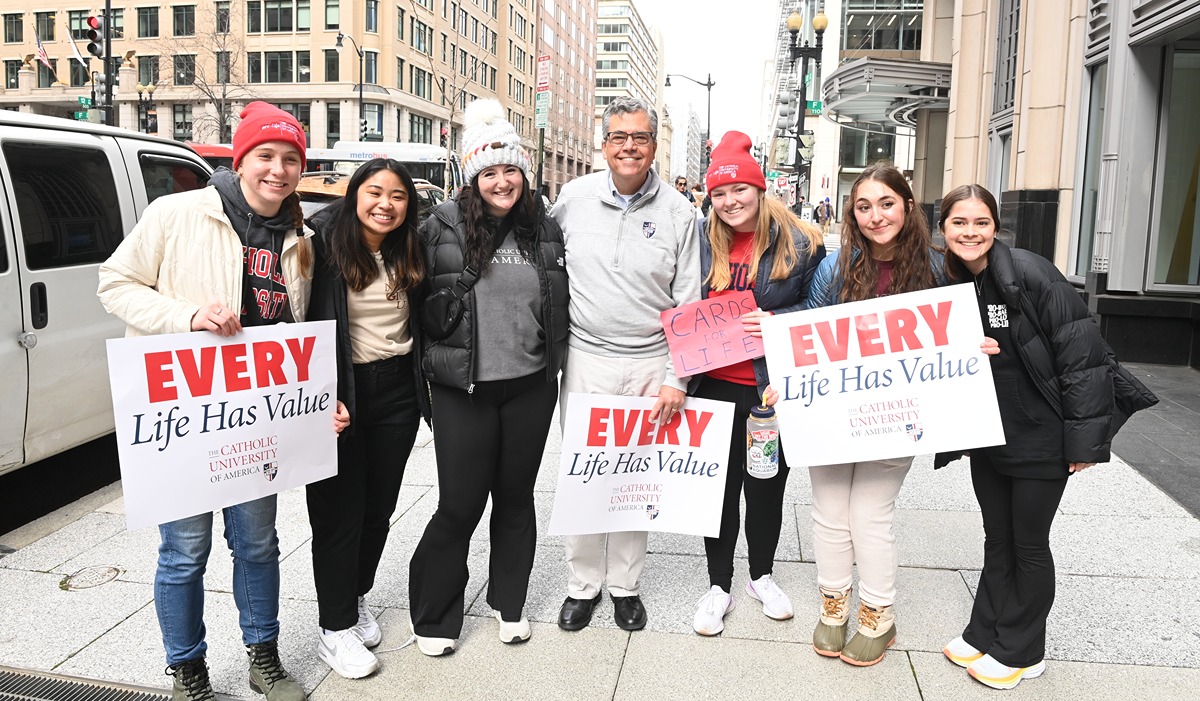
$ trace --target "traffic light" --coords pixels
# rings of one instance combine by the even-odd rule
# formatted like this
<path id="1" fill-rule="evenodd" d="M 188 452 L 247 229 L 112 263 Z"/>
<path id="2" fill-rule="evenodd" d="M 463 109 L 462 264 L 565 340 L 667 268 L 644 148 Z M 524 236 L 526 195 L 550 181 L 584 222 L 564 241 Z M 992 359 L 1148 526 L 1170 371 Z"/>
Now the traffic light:
<path id="1" fill-rule="evenodd" d="M 89 42 L 87 45 L 87 50 L 90 54 L 99 58 L 103 59 L 105 55 L 105 49 L 107 34 L 107 22 L 106 17 L 102 16 L 91 16 L 86 20 L 89 27 L 87 34 L 87 38 Z"/>
<path id="2" fill-rule="evenodd" d="M 365 141 L 368 133 L 368 120 L 365 118 L 361 118 L 359 121 L 359 141 Z"/>
<path id="3" fill-rule="evenodd" d="M 440 140 L 439 145 L 442 147 L 446 147 L 448 144 L 448 130 L 446 127 L 442 127 L 440 131 Z"/>
<path id="4" fill-rule="evenodd" d="M 705 156 L 706 162 L 711 162 L 711 154 L 713 146 L 712 145 L 712 140 L 708 139 L 705 143 Z"/>
<path id="5" fill-rule="evenodd" d="M 108 76 L 102 72 L 96 72 L 93 77 L 94 79 L 95 90 L 94 107 L 99 108 L 103 108 L 107 106 L 108 84 Z"/>

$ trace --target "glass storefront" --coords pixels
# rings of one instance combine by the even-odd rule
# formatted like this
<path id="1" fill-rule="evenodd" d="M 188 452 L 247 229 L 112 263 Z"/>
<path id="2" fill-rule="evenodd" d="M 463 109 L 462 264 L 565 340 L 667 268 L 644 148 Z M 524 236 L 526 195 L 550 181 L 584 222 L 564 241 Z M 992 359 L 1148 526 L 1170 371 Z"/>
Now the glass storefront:
<path id="1" fill-rule="evenodd" d="M 1153 283 L 1160 285 L 1200 285 L 1200 218 L 1197 211 L 1197 194 L 1200 177 L 1200 129 L 1196 129 L 1196 116 L 1200 111 L 1200 92 L 1195 89 L 1200 83 L 1200 51 L 1174 51 L 1172 69 L 1169 75 L 1169 103 L 1165 105 L 1166 123 L 1165 137 L 1160 143 L 1163 165 L 1156 247 L 1154 251 Z"/>
<path id="2" fill-rule="evenodd" d="M 1083 278 L 1091 268 L 1092 249 L 1095 231 L 1098 195 L 1101 146 L 1105 121 L 1105 108 L 1107 93 L 1108 63 L 1101 63 L 1091 69 L 1088 110 L 1085 116 L 1087 127 L 1082 182 L 1079 201 L 1080 210 L 1079 231 L 1074 268 L 1074 274 Z"/>

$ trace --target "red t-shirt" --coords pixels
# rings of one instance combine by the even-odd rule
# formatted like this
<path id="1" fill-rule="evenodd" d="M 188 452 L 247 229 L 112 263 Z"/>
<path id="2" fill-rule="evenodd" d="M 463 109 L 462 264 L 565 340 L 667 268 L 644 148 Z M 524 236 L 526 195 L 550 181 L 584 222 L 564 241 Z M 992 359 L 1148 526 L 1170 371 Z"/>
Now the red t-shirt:
<path id="1" fill-rule="evenodd" d="M 754 232 L 736 232 L 730 252 L 730 287 L 726 290 L 710 292 L 709 297 L 713 298 L 732 293 L 753 289 L 750 279 L 753 254 L 753 244 Z M 743 361 L 736 364 L 716 369 L 706 373 L 709 377 L 737 384 L 752 386 L 757 386 L 752 361 Z"/>
<path id="2" fill-rule="evenodd" d="M 877 281 L 876 296 L 881 297 L 885 295 L 890 282 L 894 266 L 894 261 L 886 261 L 874 259 L 877 269 L 878 274 Z"/>

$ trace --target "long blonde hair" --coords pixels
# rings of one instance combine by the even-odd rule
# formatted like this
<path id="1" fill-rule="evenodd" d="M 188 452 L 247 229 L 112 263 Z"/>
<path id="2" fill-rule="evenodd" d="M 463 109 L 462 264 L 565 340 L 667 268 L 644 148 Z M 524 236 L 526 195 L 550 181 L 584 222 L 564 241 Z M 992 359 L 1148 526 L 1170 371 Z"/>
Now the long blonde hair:
<path id="1" fill-rule="evenodd" d="M 774 247 L 774 262 L 769 276 L 771 280 L 785 279 L 800 261 L 791 233 L 793 229 L 798 229 L 807 237 L 810 252 L 823 243 L 822 234 L 816 226 L 801 220 L 780 201 L 766 196 L 764 191 L 756 188 L 758 197 L 758 218 L 754 232 L 752 258 L 749 270 L 749 282 L 753 285 L 761 259 L 767 250 L 772 224 L 776 227 L 777 235 Z M 705 282 L 711 290 L 720 291 L 728 289 L 732 282 L 729 257 L 735 233 L 720 217 L 715 211 L 710 211 L 706 231 L 712 252 L 712 265 Z"/>

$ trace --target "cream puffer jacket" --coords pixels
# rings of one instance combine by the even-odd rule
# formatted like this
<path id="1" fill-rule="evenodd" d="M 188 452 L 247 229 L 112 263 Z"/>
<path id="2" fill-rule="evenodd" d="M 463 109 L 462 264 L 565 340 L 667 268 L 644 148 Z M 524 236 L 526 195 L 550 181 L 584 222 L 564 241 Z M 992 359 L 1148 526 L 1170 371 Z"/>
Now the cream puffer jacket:
<path id="1" fill-rule="evenodd" d="M 200 307 L 216 302 L 233 309 L 241 309 L 245 269 L 242 242 L 224 213 L 220 195 L 213 186 L 198 190 L 161 197 L 147 207 L 141 219 L 108 260 L 99 266 L 99 298 L 106 311 L 125 322 L 127 337 L 191 331 L 191 319 Z M 309 299 L 311 271 L 301 271 L 297 247 L 300 238 L 293 232 L 284 238 L 281 263 L 294 319 L 303 322 Z M 305 238 L 313 233 L 304 229 Z"/>

